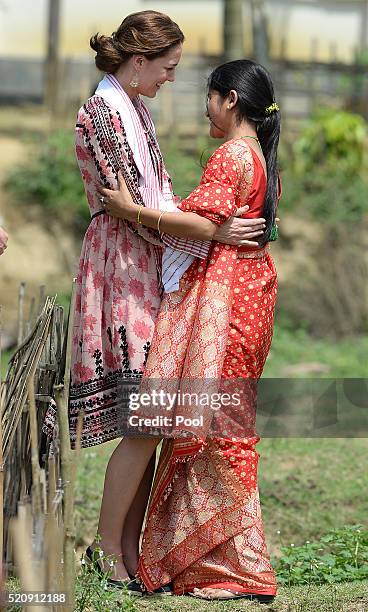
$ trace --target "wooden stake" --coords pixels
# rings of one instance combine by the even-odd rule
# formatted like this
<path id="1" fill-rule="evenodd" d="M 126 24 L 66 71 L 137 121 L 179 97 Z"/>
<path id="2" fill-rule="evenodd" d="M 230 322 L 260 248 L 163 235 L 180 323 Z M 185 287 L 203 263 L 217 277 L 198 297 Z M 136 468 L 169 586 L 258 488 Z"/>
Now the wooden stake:
<path id="1" fill-rule="evenodd" d="M 38 456 L 39 455 L 38 436 L 37 410 L 35 401 L 34 386 L 34 372 L 28 381 L 28 398 L 30 427 L 31 449 L 32 477 L 32 499 L 33 511 L 36 517 L 47 510 L 43 506 L 42 502 L 41 483 L 41 471 Z"/>
<path id="2" fill-rule="evenodd" d="M 25 288 L 26 286 L 24 282 L 22 282 L 19 287 L 18 302 L 18 333 L 17 344 L 19 348 L 21 346 L 24 334 L 24 306 Z"/>
<path id="3" fill-rule="evenodd" d="M 3 570 L 3 560 L 4 520 L 4 476 L 3 449 L 2 429 L 3 411 L 5 396 L 5 387 L 3 387 L 1 372 L 1 367 L 0 370 L 0 503 L 1 501 L 0 510 L 0 587 L 2 587 L 3 580 L 5 580 L 5 576 Z M 2 362 L 2 308 L 0 305 L 0 366 Z"/>
<path id="4" fill-rule="evenodd" d="M 18 517 L 10 520 L 10 530 L 13 542 L 18 576 L 21 583 L 21 587 L 23 591 L 44 591 L 44 585 L 42 573 L 36 573 L 36 563 L 32 551 L 32 530 L 31 511 L 30 504 L 18 504 Z M 40 606 L 26 606 L 25 609 L 29 612 L 47 612 L 48 607 Z"/>
<path id="5" fill-rule="evenodd" d="M 59 89 L 59 76 L 60 71 L 59 58 L 60 26 L 61 0 L 48 0 L 48 17 L 47 40 L 47 57 L 45 67 L 46 71 L 45 80 L 45 98 L 46 104 L 52 116 L 56 114 L 57 110 Z"/>
<path id="6" fill-rule="evenodd" d="M 74 512 L 74 483 L 76 470 L 74 465 L 74 458 L 70 444 L 70 438 L 68 414 L 71 357 L 74 313 L 75 304 L 75 280 L 73 284 L 68 326 L 64 379 L 64 384 L 55 386 L 54 390 L 59 424 L 60 444 L 61 468 L 62 482 L 64 494 L 64 590 L 68 595 L 70 610 L 74 610 L 75 594 L 75 535 Z"/>

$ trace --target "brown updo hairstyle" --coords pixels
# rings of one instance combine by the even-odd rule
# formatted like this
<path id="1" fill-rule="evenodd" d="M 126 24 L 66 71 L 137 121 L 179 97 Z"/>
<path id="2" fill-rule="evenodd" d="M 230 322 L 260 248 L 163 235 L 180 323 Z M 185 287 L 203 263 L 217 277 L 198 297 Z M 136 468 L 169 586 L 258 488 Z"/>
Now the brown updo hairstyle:
<path id="1" fill-rule="evenodd" d="M 184 36 L 179 26 L 166 15 L 155 11 L 147 10 L 128 15 L 121 24 L 116 32 L 109 36 L 97 34 L 91 37 L 90 46 L 96 53 L 95 61 L 97 69 L 107 73 L 114 73 L 121 65 L 134 55 L 142 55 L 151 60 L 166 55 L 172 47 L 184 42 Z"/>

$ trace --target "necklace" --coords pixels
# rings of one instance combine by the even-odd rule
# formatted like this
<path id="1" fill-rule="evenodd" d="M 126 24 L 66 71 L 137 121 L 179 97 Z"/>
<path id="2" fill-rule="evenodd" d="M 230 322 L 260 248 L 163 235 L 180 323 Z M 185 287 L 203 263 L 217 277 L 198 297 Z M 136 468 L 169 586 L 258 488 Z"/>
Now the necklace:
<path id="1" fill-rule="evenodd" d="M 246 138 L 250 138 L 256 140 L 260 147 L 261 147 L 261 145 L 259 139 L 257 137 L 248 135 L 246 135 L 239 138 L 243 139 Z"/>

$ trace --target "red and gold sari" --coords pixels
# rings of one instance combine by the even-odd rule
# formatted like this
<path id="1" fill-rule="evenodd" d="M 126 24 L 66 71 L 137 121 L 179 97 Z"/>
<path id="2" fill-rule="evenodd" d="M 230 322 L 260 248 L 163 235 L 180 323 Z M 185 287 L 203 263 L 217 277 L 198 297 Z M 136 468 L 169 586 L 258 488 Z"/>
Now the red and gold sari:
<path id="1" fill-rule="evenodd" d="M 276 595 L 276 581 L 265 543 L 257 485 L 257 465 L 259 456 L 255 448 L 259 438 L 255 433 L 247 438 L 229 437 L 224 431 L 222 437 L 205 439 L 185 438 L 165 439 L 151 495 L 138 570 L 138 575 L 150 591 L 172 581 L 175 595 L 203 587 L 225 588 L 251 594 Z M 183 277 L 178 291 L 165 295 L 158 317 L 144 378 L 178 379 L 259 379 L 271 345 L 277 284 L 276 271 L 267 246 L 257 250 L 214 243 L 206 261 L 195 261 Z M 266 178 L 260 159 L 244 140 L 231 140 L 219 147 L 208 162 L 199 186 L 181 205 L 182 210 L 195 212 L 219 224 L 228 219 L 239 206 L 249 204 L 248 218 L 261 216 L 266 187 Z"/>

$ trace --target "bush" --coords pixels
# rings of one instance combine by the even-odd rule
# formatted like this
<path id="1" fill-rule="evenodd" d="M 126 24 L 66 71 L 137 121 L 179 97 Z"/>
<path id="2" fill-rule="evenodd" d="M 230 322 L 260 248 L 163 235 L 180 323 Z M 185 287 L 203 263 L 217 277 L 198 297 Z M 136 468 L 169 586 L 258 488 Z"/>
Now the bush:
<path id="1" fill-rule="evenodd" d="M 279 559 L 276 569 L 278 582 L 282 585 L 299 585 L 315 583 L 333 583 L 347 581 L 363 580 L 368 577 L 368 531 L 359 525 L 332 530 L 315 543 L 306 542 L 303 546 L 282 546 L 283 556 Z"/>
<path id="2" fill-rule="evenodd" d="M 183 198 L 187 197 L 191 192 L 199 183 L 201 176 L 203 172 L 203 168 L 216 147 L 213 143 L 209 143 L 207 139 L 201 139 L 190 143 L 190 150 L 186 151 L 184 147 L 185 143 L 179 142 L 175 139 L 163 141 L 162 146 L 162 151 L 167 169 L 173 182 L 173 187 L 176 194 Z"/>
<path id="3" fill-rule="evenodd" d="M 368 190 L 368 176 L 364 148 L 367 136 L 366 124 L 362 118 L 352 114 L 329 110 L 319 112 L 307 125 L 294 147 L 295 160 L 290 162 L 288 171 L 283 176 L 283 195 L 280 213 L 284 209 L 305 220 L 306 227 L 305 236 L 298 236 L 309 256 L 299 266 L 293 278 L 289 279 L 280 293 L 283 306 L 288 309 L 290 316 L 295 322 L 302 320 L 306 329 L 318 336 L 327 335 L 342 337 L 366 331 L 368 320 L 366 281 L 368 272 L 366 255 L 368 220 L 367 212 Z M 298 237 L 292 236 L 289 239 L 289 245 Z"/>
<path id="4" fill-rule="evenodd" d="M 57 218 L 67 226 L 79 233 L 89 224 L 90 216 L 82 181 L 74 152 L 74 137 L 72 133 L 67 131 L 57 131 L 52 134 L 43 142 L 39 145 L 35 155 L 24 165 L 16 168 L 9 176 L 5 185 L 21 202 L 32 203 L 42 206 L 48 214 L 44 217 L 47 224 L 51 215 Z"/>
<path id="5" fill-rule="evenodd" d="M 364 163 L 364 152 L 367 135 L 367 127 L 363 118 L 355 114 L 343 111 L 338 111 L 328 108 L 317 111 L 306 124 L 302 134 L 295 145 L 296 168 L 301 172 L 314 172 L 321 166 L 336 173 L 353 173 L 362 171 Z"/>

